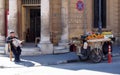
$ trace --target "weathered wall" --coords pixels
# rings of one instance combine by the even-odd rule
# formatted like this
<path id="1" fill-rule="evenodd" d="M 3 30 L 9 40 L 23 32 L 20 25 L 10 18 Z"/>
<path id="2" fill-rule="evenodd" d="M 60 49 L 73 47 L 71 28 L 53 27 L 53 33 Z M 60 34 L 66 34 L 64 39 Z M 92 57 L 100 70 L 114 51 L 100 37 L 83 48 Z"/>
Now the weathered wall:
<path id="1" fill-rule="evenodd" d="M 76 2 L 79 0 L 67 0 L 68 2 L 68 20 L 69 34 L 69 38 L 75 37 L 79 37 L 82 33 L 83 35 L 84 30 L 83 28 L 84 24 L 84 20 L 86 20 L 86 23 L 85 23 L 87 26 L 86 25 L 87 31 L 91 31 L 93 28 L 92 29 L 93 23 L 93 0 L 86 0 L 86 5 L 86 10 L 85 8 L 87 15 L 86 13 L 86 17 L 84 17 L 84 12 L 82 11 L 78 11 L 76 8 Z M 50 29 L 52 40 L 56 40 L 53 42 L 59 41 L 61 36 L 62 31 L 61 14 L 61 0 L 50 0 Z M 115 36 L 120 36 L 120 20 L 119 22 L 120 18 L 119 16 L 120 14 L 120 1 L 118 0 L 107 0 L 107 28 L 105 29 L 111 29 Z M 4 10 L 3 9 L 3 3 L 1 3 L 0 7 L 1 11 L 0 9 L 1 15 Z M 1 28 L 0 30 L 2 34 L 3 35 L 4 35 L 4 31 L 2 30 L 5 28 Z M 21 8 L 20 3 L 18 3 L 19 9 L 20 7 L 19 11 L 21 11 Z M 21 31 L 18 31 L 19 36 L 23 36 L 21 34 Z M 2 15 L 0 22 L 1 20 L 1 26 L 3 22 L 2 20 L 3 20 Z M 21 22 L 21 18 L 19 17 L 18 17 L 19 22 Z M 8 8 L 7 6 L 6 10 Z M 8 6 L 8 1 L 7 4 Z M 7 1 L 9 0 L 5 0 Z M 85 0 L 82 0 L 84 1 L 85 1 Z M 19 28 L 21 28 L 20 26 Z M 3 0 L 0 0 L 1 1 Z"/>
<path id="2" fill-rule="evenodd" d="M 18 23 L 18 11 L 17 4 L 17 0 L 9 0 L 9 13 L 8 26 L 8 32 L 13 31 L 17 34 L 15 35 L 18 35 L 17 29 Z"/>
<path id="3" fill-rule="evenodd" d="M 118 34 L 118 24 L 119 26 L 118 21 L 118 16 L 119 18 L 118 13 L 118 0 L 107 0 L 107 29 L 113 30 L 112 31 L 116 37 Z"/>
<path id="4" fill-rule="evenodd" d="M 118 33 L 120 37 L 120 0 L 118 2 Z"/>
<path id="5" fill-rule="evenodd" d="M 84 33 L 84 26 L 86 23 L 86 31 L 90 31 L 94 29 L 93 26 L 93 15 L 94 17 L 93 13 L 94 15 L 93 8 L 94 10 L 93 5 L 93 0 L 82 0 L 87 2 L 84 2 L 86 8 L 85 8 L 83 12 L 81 11 L 79 11 L 77 10 L 75 4 L 76 6 L 76 2 L 79 0 L 68 0 L 69 2 L 69 9 L 68 7 L 69 11 L 69 38 L 75 37 L 79 37 L 80 35 Z M 107 15 L 107 21 L 106 19 L 107 23 L 106 21 L 107 28 L 104 29 L 107 30 L 112 30 L 112 31 L 115 36 L 119 36 L 120 30 L 120 24 L 119 20 L 120 16 L 119 18 L 120 10 L 119 12 L 120 6 L 120 1 L 118 0 L 107 0 L 107 5 L 106 3 L 107 9 L 107 13 L 106 11 Z M 84 11 L 86 11 L 86 16 L 84 16 Z M 84 22 L 85 21 L 87 22 Z"/>
<path id="6" fill-rule="evenodd" d="M 51 40 L 54 44 L 58 44 L 56 43 L 60 40 L 61 32 L 61 0 L 51 0 L 50 3 L 50 15 L 51 13 L 50 18 L 50 24 L 51 36 Z"/>
<path id="7" fill-rule="evenodd" d="M 4 46 L 5 40 L 5 1 L 4 0 L 0 0 L 0 46 Z"/>
<path id="8" fill-rule="evenodd" d="M 5 26 L 5 1 L 4 0 L 0 0 L 0 35 L 4 36 L 5 34 L 5 29 L 4 31 L 5 27 L 4 24 Z"/>
<path id="9" fill-rule="evenodd" d="M 92 9 L 93 11 L 92 7 L 93 9 L 92 4 L 92 0 L 86 0 L 86 2 L 84 2 L 86 8 L 82 11 L 78 11 L 76 8 L 76 4 L 78 0 L 69 0 L 69 38 L 76 37 L 80 37 L 80 35 L 84 33 L 84 25 L 86 25 L 86 31 L 90 31 L 91 30 L 92 22 L 93 22 L 92 19 L 93 21 L 92 14 Z M 83 15 L 85 14 L 86 16 Z M 84 13 L 86 12 L 86 14 Z"/>
<path id="10" fill-rule="evenodd" d="M 93 26 L 93 0 L 83 0 L 84 3 L 86 8 L 82 11 L 78 11 L 76 8 L 76 4 L 78 0 L 68 0 L 68 18 L 69 34 L 69 38 L 76 37 L 80 37 L 80 35 L 84 33 L 84 25 L 86 25 L 86 31 L 90 31 L 94 29 Z M 119 32 L 118 15 L 118 6 L 119 8 L 118 4 L 119 4 L 118 0 L 107 0 L 107 6 L 106 4 L 107 8 L 107 28 L 104 29 L 107 30 L 112 30 L 112 32 L 113 32 L 115 36 L 117 36 Z M 59 37 L 61 34 L 61 26 L 60 28 L 61 24 L 61 14 L 60 12 L 61 8 L 61 4 L 60 2 L 62 1 L 58 0 L 52 0 L 51 3 L 51 19 L 50 17 L 51 21 L 50 23 L 51 27 L 51 32 L 56 33 L 55 36 Z M 86 16 L 84 16 L 84 11 L 86 12 Z M 85 1 L 87 2 L 84 2 Z"/>
<path id="11" fill-rule="evenodd" d="M 117 27 L 118 31 L 118 43 L 120 46 L 120 0 L 118 2 L 118 29 Z"/>
<path id="12" fill-rule="evenodd" d="M 120 0 L 107 0 L 107 29 L 113 30 L 112 31 L 113 33 L 116 38 L 116 43 L 119 44 L 120 42 Z"/>

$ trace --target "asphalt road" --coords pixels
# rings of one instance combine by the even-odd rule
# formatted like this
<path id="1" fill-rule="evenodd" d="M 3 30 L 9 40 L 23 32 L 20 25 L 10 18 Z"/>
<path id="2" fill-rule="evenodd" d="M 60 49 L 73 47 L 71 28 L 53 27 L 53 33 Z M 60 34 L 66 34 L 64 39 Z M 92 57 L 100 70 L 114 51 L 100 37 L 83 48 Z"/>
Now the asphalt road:
<path id="1" fill-rule="evenodd" d="M 56 65 L 42 66 L 30 67 L 14 68 L 4 68 L 2 69 L 1 67 L 0 72 L 0 74 L 3 75 L 9 75 L 7 74 L 12 75 L 120 75 L 120 56 L 118 57 L 113 57 L 112 63 L 108 64 L 110 63 L 107 63 L 107 61 L 104 61 L 100 63 L 93 63 L 89 61 L 83 62 L 77 62 L 62 64 Z"/>
<path id="2" fill-rule="evenodd" d="M 120 75 L 120 56 L 118 57 L 113 57 L 112 62 L 113 63 L 108 63 L 107 61 L 103 61 L 100 63 L 93 63 L 90 61 L 85 61 L 87 62 L 83 61 L 85 62 L 79 62 L 66 64 L 54 65 L 50 67 L 52 67 L 64 69 L 76 71 L 85 70 L 93 71 L 100 72 L 108 73 L 112 74 L 116 74 Z"/>

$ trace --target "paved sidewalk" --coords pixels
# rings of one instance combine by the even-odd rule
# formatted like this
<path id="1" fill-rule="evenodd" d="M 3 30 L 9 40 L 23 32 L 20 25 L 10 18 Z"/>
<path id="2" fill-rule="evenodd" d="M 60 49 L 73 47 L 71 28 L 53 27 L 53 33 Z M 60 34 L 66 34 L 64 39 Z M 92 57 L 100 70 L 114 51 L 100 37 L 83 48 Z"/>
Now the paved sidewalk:
<path id="1" fill-rule="evenodd" d="M 113 50 L 112 55 L 115 56 L 120 56 L 120 45 L 113 45 Z"/>
<path id="2" fill-rule="evenodd" d="M 43 65 L 41 66 L 54 65 L 60 64 L 67 63 L 67 61 L 72 60 L 78 60 L 78 59 L 77 55 L 73 52 L 69 53 L 62 54 L 52 55 L 47 55 L 33 56 L 22 56 L 21 58 L 21 62 L 17 63 L 16 63 L 12 61 L 10 61 L 9 57 L 5 56 L 0 57 L 0 61 L 1 59 L 0 64 L 0 68 L 17 68 L 28 67 L 39 66 Z"/>
<path id="3" fill-rule="evenodd" d="M 41 66 L 54 65 L 66 63 L 69 61 L 73 60 L 77 61 L 75 60 L 79 60 L 79 59 L 75 52 L 71 52 L 69 53 L 61 54 L 51 55 L 53 54 L 49 55 L 45 55 L 33 56 L 22 56 L 21 58 L 21 62 L 20 63 L 16 63 L 12 61 L 10 61 L 9 57 L 4 55 L 0 55 L 0 68 L 15 68 L 28 67 L 39 66 L 43 65 Z M 112 55 L 115 56 L 120 56 L 120 46 L 115 46 L 117 45 L 113 46 L 113 50 Z M 14 58 L 13 59 L 14 61 Z"/>

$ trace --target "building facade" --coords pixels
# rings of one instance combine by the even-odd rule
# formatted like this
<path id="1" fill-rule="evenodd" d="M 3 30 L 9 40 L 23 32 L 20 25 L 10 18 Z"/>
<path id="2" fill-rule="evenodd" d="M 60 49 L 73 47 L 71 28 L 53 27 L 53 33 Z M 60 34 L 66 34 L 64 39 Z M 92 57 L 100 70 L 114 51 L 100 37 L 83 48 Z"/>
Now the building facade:
<path id="1" fill-rule="evenodd" d="M 25 40 L 26 43 L 31 43 L 35 42 L 35 38 L 40 39 L 40 41 L 38 44 L 43 54 L 48 54 L 53 53 L 53 49 L 54 51 L 56 45 L 59 46 L 59 45 L 66 46 L 70 39 L 74 37 L 78 37 L 88 31 L 95 31 L 98 29 L 99 11 L 99 0 L 80 0 L 78 1 L 83 1 L 84 5 L 84 9 L 80 11 L 79 12 L 76 8 L 76 4 L 78 0 L 0 0 L 0 34 L 1 36 L 0 41 L 0 45 L 3 46 L 5 41 L 5 39 L 9 33 L 9 31 L 14 30 L 21 40 Z M 101 15 L 102 25 L 102 29 L 105 30 L 111 30 L 117 39 L 118 41 L 120 38 L 120 16 L 119 18 L 120 12 L 120 4 L 119 6 L 120 1 L 118 0 L 100 0 L 101 2 L 101 10 L 102 14 Z"/>

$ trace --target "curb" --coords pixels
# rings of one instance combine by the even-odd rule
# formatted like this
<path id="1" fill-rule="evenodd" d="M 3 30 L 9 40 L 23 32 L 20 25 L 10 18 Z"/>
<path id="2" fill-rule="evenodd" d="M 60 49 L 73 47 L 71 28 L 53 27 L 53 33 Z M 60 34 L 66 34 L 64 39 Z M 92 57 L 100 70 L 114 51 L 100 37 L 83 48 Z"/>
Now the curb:
<path id="1" fill-rule="evenodd" d="M 113 57 L 120 56 L 120 53 L 113 53 L 112 55 Z"/>
<path id="2" fill-rule="evenodd" d="M 57 62 L 52 62 L 44 63 L 40 65 L 38 64 L 31 66 L 28 65 L 30 64 L 24 64 L 29 67 L 33 67 L 46 66 L 54 65 L 65 64 L 70 63 L 79 62 L 80 60 L 76 58 L 74 59 L 68 60 L 70 59 L 55 61 Z M 0 69 L 5 68 L 22 68 L 24 67 L 14 66 L 6 66 L 0 65 Z M 115 57 L 120 56 L 120 52 L 116 53 L 112 53 L 112 56 Z M 7 56 L 5 55 L 0 55 L 1 56 Z M 19 64 L 18 63 L 18 65 L 19 65 Z"/>
<path id="3" fill-rule="evenodd" d="M 54 63 L 50 63 L 39 65 L 30 66 L 30 67 L 34 67 L 45 66 L 55 65 L 64 64 L 75 62 L 79 62 L 78 61 L 77 59 L 73 60 L 75 59 L 71 60 L 67 60 L 59 61 Z M 22 68 L 24 67 L 20 67 L 14 66 L 16 67 L 8 66 L 10 67 L 6 66 L 2 66 L 1 64 L 0 69 L 9 68 Z"/>

